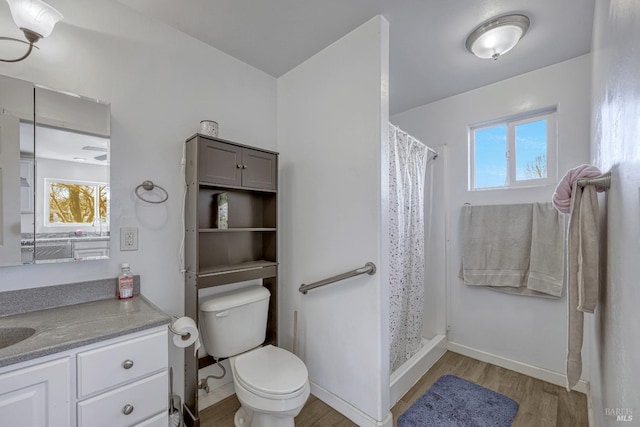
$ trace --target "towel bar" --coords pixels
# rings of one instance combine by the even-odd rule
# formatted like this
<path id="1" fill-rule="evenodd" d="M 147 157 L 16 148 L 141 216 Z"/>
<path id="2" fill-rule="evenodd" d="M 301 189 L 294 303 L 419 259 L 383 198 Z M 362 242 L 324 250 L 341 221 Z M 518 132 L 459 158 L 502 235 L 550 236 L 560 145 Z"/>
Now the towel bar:
<path id="1" fill-rule="evenodd" d="M 611 177 L 610 173 L 606 173 L 601 176 L 593 178 L 582 178 L 577 180 L 577 186 L 584 187 L 588 185 L 594 185 L 601 188 L 609 189 L 611 184 Z"/>

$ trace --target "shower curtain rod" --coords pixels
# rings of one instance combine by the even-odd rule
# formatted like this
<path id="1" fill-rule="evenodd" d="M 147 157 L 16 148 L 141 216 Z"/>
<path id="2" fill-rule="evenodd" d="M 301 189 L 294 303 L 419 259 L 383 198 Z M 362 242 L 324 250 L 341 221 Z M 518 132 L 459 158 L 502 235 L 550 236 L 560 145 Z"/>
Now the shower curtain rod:
<path id="1" fill-rule="evenodd" d="M 426 147 L 428 151 L 430 151 L 434 155 L 432 159 L 432 160 L 436 159 L 439 155 L 439 153 L 437 151 L 425 144 L 421 141 L 417 140 L 418 141 Z M 389 122 L 389 125 L 392 126 L 401 132 L 407 135 L 408 136 L 412 136 L 397 126 L 392 123 Z"/>

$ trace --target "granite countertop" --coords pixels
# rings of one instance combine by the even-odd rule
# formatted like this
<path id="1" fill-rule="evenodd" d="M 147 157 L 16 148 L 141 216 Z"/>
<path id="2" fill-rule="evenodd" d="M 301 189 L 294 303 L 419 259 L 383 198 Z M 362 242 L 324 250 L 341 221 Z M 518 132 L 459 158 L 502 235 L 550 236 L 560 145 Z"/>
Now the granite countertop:
<path id="1" fill-rule="evenodd" d="M 36 329 L 34 335 L 18 343 L 0 349 L 0 367 L 17 363 L 60 352 L 101 341 L 170 323 L 170 317 L 141 296 L 136 296 L 131 299 L 119 300 L 114 298 L 12 315 L 0 318 L 0 328 L 26 327 Z"/>

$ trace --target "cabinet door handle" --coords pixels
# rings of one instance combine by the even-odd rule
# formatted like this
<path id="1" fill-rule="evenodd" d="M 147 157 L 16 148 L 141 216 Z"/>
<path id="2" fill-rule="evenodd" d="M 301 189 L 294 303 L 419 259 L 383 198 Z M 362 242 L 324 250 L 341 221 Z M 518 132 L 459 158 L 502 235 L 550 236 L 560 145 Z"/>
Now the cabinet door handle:
<path id="1" fill-rule="evenodd" d="M 247 169 L 247 166 L 243 164 L 242 167 L 242 169 Z"/>
<path id="2" fill-rule="evenodd" d="M 243 168 L 243 165 L 239 164 L 237 164 L 236 167 L 238 169 Z"/>
<path id="3" fill-rule="evenodd" d="M 129 369 L 133 367 L 134 366 L 134 362 L 131 360 L 125 360 L 122 365 L 124 369 Z"/>
<path id="4" fill-rule="evenodd" d="M 134 406 L 130 404 L 128 404 L 123 407 L 122 412 L 125 415 L 130 415 L 134 410 Z"/>

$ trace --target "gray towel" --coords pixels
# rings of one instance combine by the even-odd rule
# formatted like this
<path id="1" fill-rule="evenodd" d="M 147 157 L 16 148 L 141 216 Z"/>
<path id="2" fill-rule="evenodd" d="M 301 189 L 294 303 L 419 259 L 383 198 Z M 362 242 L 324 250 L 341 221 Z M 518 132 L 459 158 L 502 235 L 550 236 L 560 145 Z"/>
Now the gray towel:
<path id="1" fill-rule="evenodd" d="M 588 185 L 583 189 L 577 185 L 577 180 L 573 182 L 571 211 L 568 240 L 568 339 L 567 362 L 567 389 L 571 390 L 578 382 L 581 376 L 582 368 L 581 352 L 583 343 L 584 312 L 593 312 L 598 299 L 598 272 L 599 264 L 598 241 L 598 204 L 595 186 Z"/>
<path id="2" fill-rule="evenodd" d="M 527 289 L 556 297 L 560 297 L 562 293 L 564 274 L 564 222 L 562 216 L 554 209 L 550 203 L 533 203 L 533 224 L 532 231 L 530 265 L 528 279 L 526 285 Z"/>
<path id="3" fill-rule="evenodd" d="M 486 286 L 502 292 L 524 295 L 554 297 L 561 297 L 563 284 L 563 220 L 550 203 L 525 204 L 482 206 L 464 206 L 463 211 L 463 250 L 461 272 L 460 276 L 466 285 Z"/>
<path id="4" fill-rule="evenodd" d="M 599 232 L 598 215 L 599 211 L 596 189 L 592 184 L 583 189 L 580 207 L 579 221 L 580 225 L 578 261 L 578 310 L 587 313 L 593 313 L 597 304 L 599 292 Z"/>

